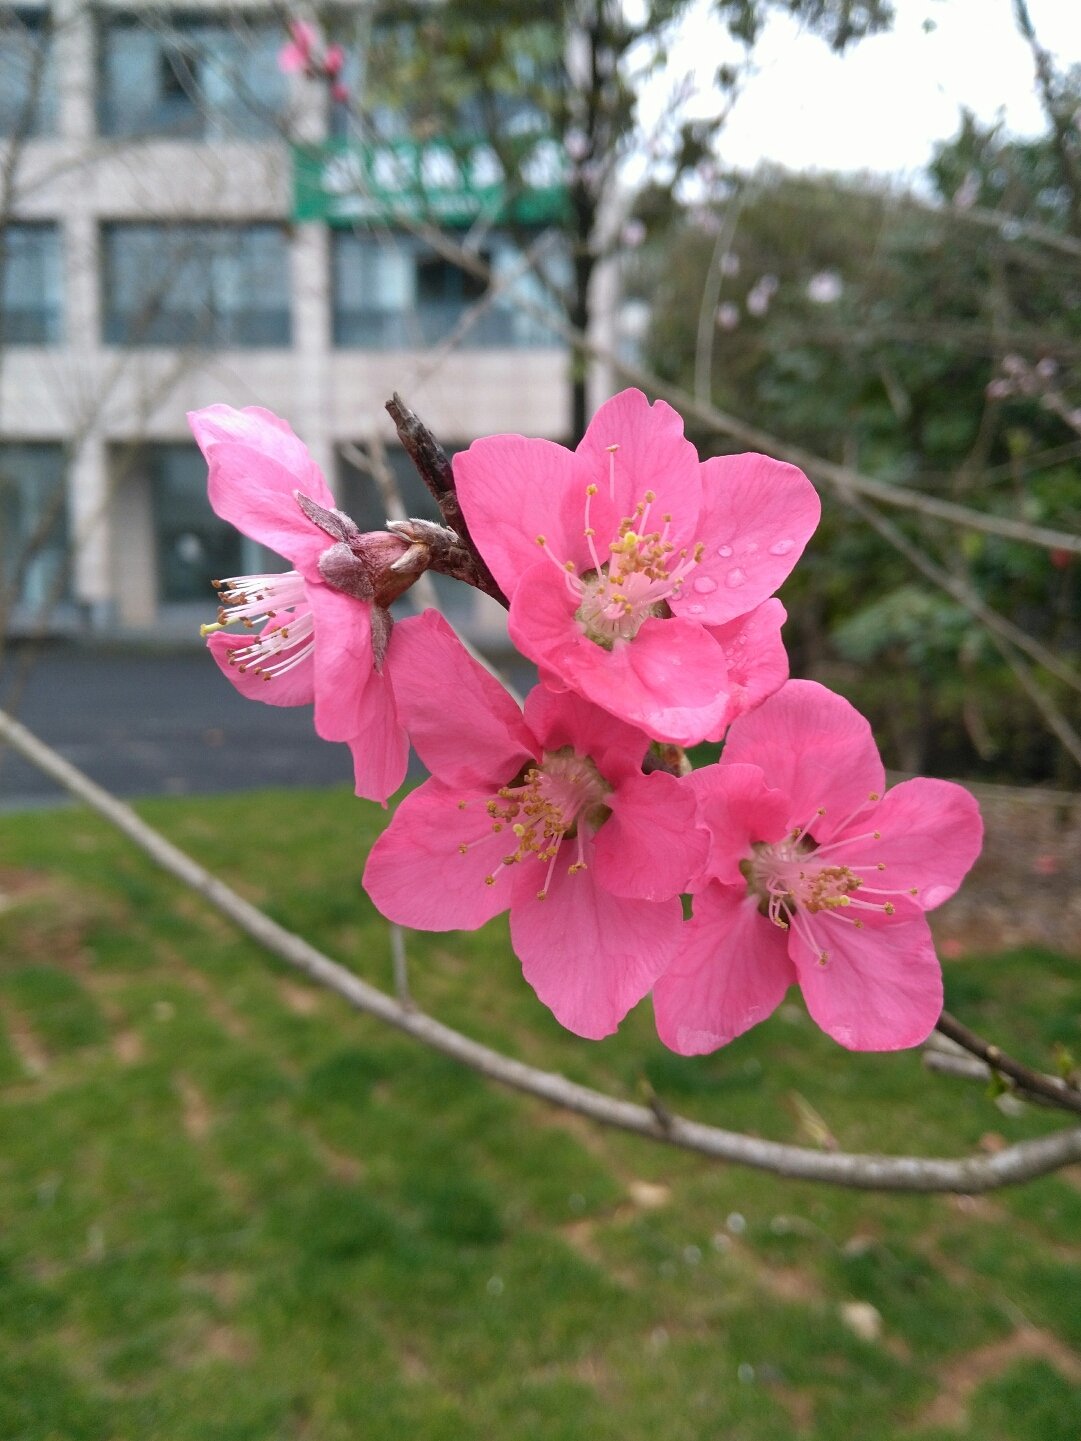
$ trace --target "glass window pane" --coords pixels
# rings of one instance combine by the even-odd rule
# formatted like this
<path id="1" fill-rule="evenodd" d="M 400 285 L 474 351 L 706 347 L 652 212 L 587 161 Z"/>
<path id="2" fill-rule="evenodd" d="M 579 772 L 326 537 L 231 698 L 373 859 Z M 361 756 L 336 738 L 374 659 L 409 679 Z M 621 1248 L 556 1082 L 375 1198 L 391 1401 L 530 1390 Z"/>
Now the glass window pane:
<path id="1" fill-rule="evenodd" d="M 104 326 L 106 343 L 130 345 L 202 345 L 210 347 L 275 347 L 291 343 L 287 241 L 280 226 L 262 225 L 118 223 L 103 227 Z"/>
<path id="2" fill-rule="evenodd" d="M 271 138 L 279 132 L 287 104 L 287 84 L 277 65 L 277 52 L 285 38 L 281 24 L 265 16 L 247 19 L 236 11 L 225 17 L 157 11 L 101 18 L 99 29 L 99 82 L 98 117 L 100 133 L 118 136 L 165 136 L 198 139 Z"/>
<path id="3" fill-rule="evenodd" d="M 43 614 L 69 594 L 69 570 L 67 562 L 67 526 L 64 453 L 61 445 L 0 443 L 0 597 L 5 605 Z"/>
<path id="4" fill-rule="evenodd" d="M 336 346 L 376 349 L 426 347 L 446 339 L 486 293 L 486 283 L 413 237 L 396 231 L 360 232 L 335 231 L 332 238 L 333 332 Z M 523 265 L 522 249 L 506 234 L 490 231 L 476 256 L 505 284 L 488 306 L 480 310 L 458 340 L 462 348 L 554 346 L 561 344 L 544 316 L 559 314 L 559 302 L 541 278 Z M 556 247 L 545 251 L 544 276 L 557 287 L 565 277 Z"/>
<path id="5" fill-rule="evenodd" d="M 0 13 L 0 136 L 28 136 L 54 133 L 56 128 L 58 95 L 52 49 L 51 18 L 47 10 L 15 7 L 3 7 Z"/>
<path id="6" fill-rule="evenodd" d="M 59 227 L 50 223 L 12 223 L 0 226 L 0 344 L 53 344 L 62 338 L 62 272 Z"/>
<path id="7" fill-rule="evenodd" d="M 206 462 L 195 445 L 179 443 L 146 446 L 142 461 L 150 481 L 157 564 L 159 599 L 164 602 L 200 601 L 212 606 L 214 598 L 212 581 L 237 575 L 243 570 L 242 538 L 237 531 L 214 514 L 208 502 Z"/>

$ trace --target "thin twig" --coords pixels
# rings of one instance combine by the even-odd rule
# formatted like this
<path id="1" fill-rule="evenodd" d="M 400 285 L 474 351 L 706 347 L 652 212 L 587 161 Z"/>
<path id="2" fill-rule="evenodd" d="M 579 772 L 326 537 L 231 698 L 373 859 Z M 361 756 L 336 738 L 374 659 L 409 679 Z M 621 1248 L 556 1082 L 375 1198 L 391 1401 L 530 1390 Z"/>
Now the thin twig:
<path id="1" fill-rule="evenodd" d="M 411 1010 L 414 1004 L 409 987 L 407 958 L 403 928 L 396 923 L 390 923 L 389 928 L 395 993 L 399 1002 Z"/>
<path id="2" fill-rule="evenodd" d="M 485 1046 L 376 989 L 267 916 L 140 819 L 131 808 L 102 789 L 0 709 L 0 738 L 117 828 L 163 869 L 197 893 L 268 951 L 347 1001 L 351 1005 L 495 1081 L 606 1124 L 718 1160 L 749 1166 L 783 1176 L 869 1190 L 976 1193 L 1022 1182 L 1081 1161 L 1081 1127 L 1014 1144 L 995 1154 L 952 1159 L 829 1152 L 759 1139 L 668 1114 L 663 1123 L 652 1109 L 580 1085 L 559 1074 L 533 1067 Z"/>
<path id="3" fill-rule="evenodd" d="M 474 560 L 478 575 L 478 587 L 509 609 L 509 601 L 495 580 L 472 540 L 456 494 L 452 468 L 443 448 L 430 430 L 396 392 L 385 407 L 394 422 L 401 441 L 434 499 L 446 524 L 457 534 Z"/>
<path id="4" fill-rule="evenodd" d="M 1013 1081 L 1019 1090 L 1040 1097 L 1061 1109 L 1081 1114 L 1081 1092 L 1063 1080 L 1032 1069 L 1001 1050 L 998 1046 L 986 1040 L 944 1010 L 936 1026 L 937 1030 L 996 1072 Z"/>
<path id="5" fill-rule="evenodd" d="M 372 478 L 378 489 L 389 520 L 400 521 L 409 519 L 392 467 L 387 460 L 381 437 L 371 436 L 365 451 L 350 442 L 339 445 L 339 452 L 347 462 Z M 520 706 L 524 700 L 511 681 L 489 657 L 474 646 L 465 636 L 458 635 L 459 642 L 469 655 L 495 678 Z M 431 575 L 426 571 L 418 576 L 409 592 L 420 604 L 420 608 L 429 608 L 444 613 L 444 608 Z"/>

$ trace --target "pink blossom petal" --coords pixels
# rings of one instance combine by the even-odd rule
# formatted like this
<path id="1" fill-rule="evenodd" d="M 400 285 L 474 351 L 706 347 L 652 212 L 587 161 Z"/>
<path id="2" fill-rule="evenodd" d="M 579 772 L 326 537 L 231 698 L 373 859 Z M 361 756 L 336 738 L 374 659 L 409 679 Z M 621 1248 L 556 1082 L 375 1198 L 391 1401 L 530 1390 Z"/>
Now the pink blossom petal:
<path id="1" fill-rule="evenodd" d="M 953 895 L 980 852 L 983 828 L 977 801 L 966 789 L 953 783 L 918 777 L 893 787 L 879 803 L 845 829 L 829 857 L 835 864 L 883 863 L 883 872 L 866 874 L 865 887 L 859 892 L 864 899 L 889 899 L 901 910 L 906 903 L 923 911 L 935 908 Z M 845 844 L 844 835 L 877 831 L 882 839 L 855 839 Z M 919 893 L 913 898 L 906 893 L 913 887 Z"/>
<path id="2" fill-rule="evenodd" d="M 661 515 L 672 514 L 669 535 L 677 547 L 699 537 L 696 526 L 703 497 L 698 455 L 693 445 L 685 439 L 682 417 L 662 400 L 651 404 L 639 389 L 627 389 L 608 400 L 594 415 L 576 452 L 581 464 L 582 483 L 594 482 L 598 488 L 591 507 L 591 521 L 604 544 L 614 537 L 620 520 L 634 515 L 636 507 L 650 490 L 656 497 L 650 509 L 648 529 L 662 529 Z"/>
<path id="3" fill-rule="evenodd" d="M 351 741 L 362 734 L 364 713 L 363 693 L 373 672 L 370 606 L 321 583 L 308 587 L 315 625 L 315 728 L 321 738 L 332 741 Z"/>
<path id="4" fill-rule="evenodd" d="M 794 827 L 811 823 L 810 830 L 819 845 L 834 837 L 856 810 L 867 805 L 870 794 L 883 794 L 885 774 L 868 722 L 846 700 L 813 681 L 791 680 L 750 714 L 737 719 L 729 730 L 720 764 L 747 763 L 761 767 L 770 786 L 786 793 L 791 804 L 790 819 Z"/>
<path id="5" fill-rule="evenodd" d="M 407 735 L 397 716 L 394 692 L 387 674 L 371 670 L 358 698 L 357 718 L 358 729 L 348 742 L 353 759 L 356 795 L 383 803 L 401 786 L 405 778 L 408 760 L 409 744 Z"/>
<path id="6" fill-rule="evenodd" d="M 696 826 L 694 792 L 685 782 L 662 772 L 628 778 L 607 798 L 611 814 L 594 836 L 594 861 L 599 886 L 615 895 L 651 900 L 665 900 L 686 890 L 689 879 L 700 871 L 706 857 L 709 841 L 706 831 Z"/>
<path id="7" fill-rule="evenodd" d="M 486 809 L 491 791 L 450 788 L 432 779 L 402 799 L 391 822 L 370 851 L 362 883 L 380 912 L 390 920 L 419 929 L 438 931 L 476 929 L 510 905 L 513 868 L 501 865 L 507 848 L 506 837 L 492 832 L 492 819 Z M 496 877 L 492 885 L 486 884 L 488 875 Z"/>
<path id="8" fill-rule="evenodd" d="M 445 619 L 432 609 L 395 625 L 391 645 L 394 689 L 400 716 L 423 763 L 445 784 L 469 786 L 491 782 L 494 789 L 515 776 L 525 762 L 538 756 L 533 736 L 514 700 L 488 672 L 469 656 Z"/>
<path id="9" fill-rule="evenodd" d="M 619 720 L 585 699 L 566 690 L 553 691 L 546 684 L 531 689 L 525 700 L 525 719 L 541 750 L 552 752 L 568 746 L 579 755 L 590 757 L 607 781 L 614 783 L 626 776 L 641 773 L 642 764 L 649 747 L 649 738 L 639 729 Z"/>
<path id="10" fill-rule="evenodd" d="M 820 914 L 813 918 L 813 941 L 829 953 L 826 964 L 820 964 L 817 950 L 809 944 L 807 925 L 795 925 L 789 933 L 789 951 L 796 966 L 807 1007 L 814 1021 L 837 1042 L 851 1050 L 884 1051 L 917 1046 L 930 1034 L 941 1012 L 943 1001 L 942 976 L 927 923 L 923 917 L 872 929 L 858 929 L 839 916 Z"/>
<path id="11" fill-rule="evenodd" d="M 284 74 L 292 74 L 301 72 L 305 69 L 309 59 L 309 53 L 296 44 L 288 43 L 279 49 L 277 59 L 278 68 Z"/>
<path id="12" fill-rule="evenodd" d="M 294 496 L 298 490 L 331 509 L 335 502 L 308 452 L 288 426 L 270 413 L 259 409 L 235 410 L 226 406 L 213 406 L 189 414 L 189 422 L 209 465 L 208 495 L 214 512 L 250 537 L 288 558 L 310 581 L 318 578 L 318 557 L 332 544 L 329 538 L 303 514 Z"/>
<path id="13" fill-rule="evenodd" d="M 784 793 L 768 787 L 761 770 L 755 765 L 732 763 L 702 767 L 687 778 L 697 797 L 699 821 L 708 829 L 710 844 L 703 877 L 747 889 L 740 866 L 751 854 L 754 843 L 772 843 L 782 838 L 789 828 L 789 799 Z"/>
<path id="14" fill-rule="evenodd" d="M 455 455 L 452 463 L 457 494 L 472 537 L 504 593 L 512 598 L 522 574 L 535 565 L 542 554 L 536 538 L 543 535 L 556 561 L 584 561 L 588 553 L 583 541 L 584 483 L 577 483 L 577 465 L 572 451 L 550 441 L 508 434 L 477 439 L 468 449 Z"/>
<path id="15" fill-rule="evenodd" d="M 662 902 L 618 898 L 601 889 L 592 867 L 569 876 L 566 864 L 555 865 L 545 901 L 536 898 L 545 873 L 541 865 L 532 862 L 516 867 L 511 915 L 512 947 L 522 962 L 524 977 L 564 1027 L 581 1036 L 598 1039 L 614 1032 L 629 1009 L 644 997 L 675 956 L 682 929 L 682 908 L 678 899 Z"/>
<path id="16" fill-rule="evenodd" d="M 303 49 L 310 51 L 316 42 L 318 33 L 315 26 L 311 22 L 301 19 L 296 19 L 289 22 L 288 30 L 294 42 Z"/>
<path id="17" fill-rule="evenodd" d="M 705 546 L 692 581 L 670 605 L 677 614 L 687 614 L 691 603 L 703 607 L 695 612 L 705 624 L 720 625 L 757 606 L 774 592 L 788 576 L 819 522 L 821 505 L 813 486 L 798 468 L 757 454 L 716 457 L 702 464 L 703 505 L 695 538 Z"/>
<path id="18" fill-rule="evenodd" d="M 648 619 L 631 641 L 617 643 L 611 652 L 586 638 L 574 618 L 575 601 L 557 577 L 553 581 L 544 562 L 525 574 L 512 600 L 508 624 L 512 641 L 529 657 L 593 703 L 656 738 L 678 744 L 695 744 L 717 727 L 727 707 L 727 671 L 721 646 L 700 626 L 677 619 Z"/>
<path id="19" fill-rule="evenodd" d="M 304 444 L 295 434 L 287 422 L 270 411 L 260 407 L 235 408 L 218 404 L 188 413 L 189 424 L 205 457 L 209 460 L 211 450 L 219 445 L 243 444 L 278 462 L 292 477 L 289 495 L 297 488 L 324 508 L 334 508 L 335 500 L 321 472 Z"/>
<path id="20" fill-rule="evenodd" d="M 666 1046 L 683 1055 L 711 1053 L 769 1016 L 798 977 L 787 954 L 785 933 L 760 914 L 756 903 L 743 888 L 714 884 L 695 899 L 693 919 L 684 927 L 684 944 L 677 959 L 653 989 L 658 1034 Z"/>
<path id="21" fill-rule="evenodd" d="M 728 671 L 730 694 L 729 705 L 718 731 L 707 739 L 720 741 L 732 721 L 754 709 L 783 685 L 789 676 L 789 659 L 779 632 L 787 617 L 783 605 L 777 599 L 769 599 L 751 611 L 720 627 L 711 627 L 710 632 L 724 650 Z"/>
<path id="22" fill-rule="evenodd" d="M 314 655 L 310 653 L 289 670 L 268 680 L 250 667 L 241 670 L 238 664 L 230 664 L 229 658 L 232 653 L 252 644 L 252 632 L 241 631 L 237 633 L 217 632 L 208 637 L 207 645 L 218 666 L 240 693 L 247 698 L 282 707 L 310 704 L 314 701 Z M 281 615 L 267 622 L 264 631 L 281 623 Z"/>

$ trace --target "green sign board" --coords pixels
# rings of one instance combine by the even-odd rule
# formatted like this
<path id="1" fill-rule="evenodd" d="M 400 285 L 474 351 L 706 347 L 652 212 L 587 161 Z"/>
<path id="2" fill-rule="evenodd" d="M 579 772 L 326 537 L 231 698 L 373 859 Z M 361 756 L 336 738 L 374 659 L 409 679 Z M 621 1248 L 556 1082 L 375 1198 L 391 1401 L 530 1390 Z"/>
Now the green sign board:
<path id="1" fill-rule="evenodd" d="M 404 140 L 372 145 L 344 140 L 293 146 L 293 218 L 297 221 L 320 221 L 343 225 L 367 221 L 407 221 L 466 226 L 479 219 L 544 224 L 564 218 L 567 204 L 563 150 L 554 140 L 534 140 L 519 167 L 511 197 L 503 166 L 493 147 L 482 140 L 424 140 Z"/>

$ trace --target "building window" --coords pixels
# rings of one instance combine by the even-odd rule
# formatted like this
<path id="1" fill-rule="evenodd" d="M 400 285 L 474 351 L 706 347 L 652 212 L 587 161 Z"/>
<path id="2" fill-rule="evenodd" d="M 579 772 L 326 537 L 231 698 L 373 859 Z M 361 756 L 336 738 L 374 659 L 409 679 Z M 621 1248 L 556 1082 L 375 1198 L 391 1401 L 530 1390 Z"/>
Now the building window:
<path id="1" fill-rule="evenodd" d="M 454 264 L 417 237 L 401 232 L 334 232 L 332 237 L 333 335 L 336 346 L 376 349 L 423 348 L 447 339 L 462 324 L 459 344 L 466 348 L 539 347 L 560 344 L 545 316 L 559 313 L 552 292 L 538 276 L 523 267 L 521 252 L 507 235 L 491 231 L 475 254 L 490 271 L 498 288 L 502 278 L 509 278 L 490 304 L 479 309 L 468 328 L 464 328 L 466 314 L 484 298 L 487 282 Z M 556 266 L 548 264 L 549 280 L 557 281 Z"/>
<path id="2" fill-rule="evenodd" d="M 62 270 L 59 227 L 52 223 L 0 223 L 0 344 L 55 344 L 62 339 Z"/>
<path id="3" fill-rule="evenodd" d="M 281 226 L 269 224 L 245 225 L 212 224 L 116 223 L 103 226 L 104 340 L 109 344 L 136 345 L 235 347 L 279 347 L 291 344 L 287 243 Z"/>
<path id="4" fill-rule="evenodd" d="M 283 25 L 266 18 L 246 19 L 234 9 L 228 16 L 161 11 L 102 17 L 99 30 L 98 124 L 101 134 L 112 136 L 159 136 L 197 139 L 272 138 L 280 132 L 286 111 L 287 86 L 277 64 L 277 53 L 285 39 Z"/>
<path id="5" fill-rule="evenodd" d="M 53 133 L 56 127 L 58 94 L 52 51 L 51 16 L 46 8 L 5 7 L 0 12 L 0 136 L 26 137 Z"/>
<path id="6" fill-rule="evenodd" d="M 158 596 L 160 603 L 197 602 L 212 608 L 214 601 L 213 581 L 244 573 L 243 539 L 236 530 L 213 514 L 207 496 L 207 466 L 197 446 L 187 443 L 167 443 L 142 446 L 133 465 L 149 483 L 158 581 Z"/>
<path id="7" fill-rule="evenodd" d="M 69 595 L 64 447 L 56 444 L 0 443 L 0 609 L 46 618 L 53 607 Z"/>

